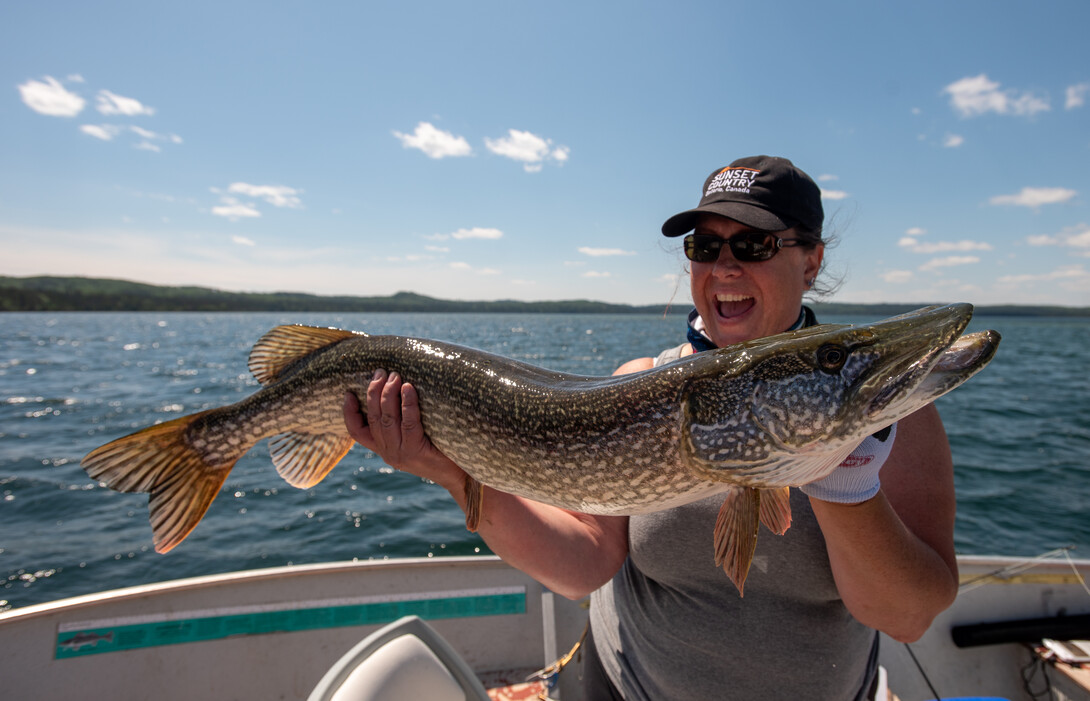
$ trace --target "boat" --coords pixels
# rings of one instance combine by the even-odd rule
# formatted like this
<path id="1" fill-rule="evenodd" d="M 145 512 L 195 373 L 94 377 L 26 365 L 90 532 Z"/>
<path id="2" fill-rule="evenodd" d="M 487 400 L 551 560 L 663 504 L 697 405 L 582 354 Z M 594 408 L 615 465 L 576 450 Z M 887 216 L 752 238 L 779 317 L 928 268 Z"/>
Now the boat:
<path id="1" fill-rule="evenodd" d="M 587 625 L 586 601 L 566 600 L 493 556 L 348 561 L 253 570 L 141 585 L 0 612 L 0 667 L 5 698 L 153 698 L 162 701 L 334 698 L 321 695 L 323 687 L 338 683 L 394 632 L 409 631 L 454 659 L 450 666 L 472 670 L 491 700 L 544 698 L 580 701 L 580 654 L 571 654 Z M 908 645 L 882 638 L 880 699 L 910 701 L 956 697 L 1030 699 L 1048 684 L 1052 698 L 1090 701 L 1090 670 L 1060 661 L 1044 641 L 1090 639 L 1090 560 L 1073 559 L 1063 550 L 1060 555 L 1030 559 L 959 556 L 961 589 L 954 605 L 939 616 L 921 640 Z"/>

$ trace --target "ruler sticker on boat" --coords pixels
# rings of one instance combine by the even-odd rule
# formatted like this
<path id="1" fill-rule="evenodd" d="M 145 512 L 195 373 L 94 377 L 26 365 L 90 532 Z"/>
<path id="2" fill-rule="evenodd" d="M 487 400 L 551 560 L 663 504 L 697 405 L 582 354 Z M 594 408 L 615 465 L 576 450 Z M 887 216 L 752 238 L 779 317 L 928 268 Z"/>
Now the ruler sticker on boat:
<path id="1" fill-rule="evenodd" d="M 526 588 L 519 586 L 431 592 L 424 592 L 205 609 L 64 623 L 58 627 L 55 658 L 61 659 L 95 654 L 225 638 L 233 636 L 302 631 L 389 623 L 407 615 L 416 615 L 427 620 L 496 615 L 521 614 L 526 613 Z"/>

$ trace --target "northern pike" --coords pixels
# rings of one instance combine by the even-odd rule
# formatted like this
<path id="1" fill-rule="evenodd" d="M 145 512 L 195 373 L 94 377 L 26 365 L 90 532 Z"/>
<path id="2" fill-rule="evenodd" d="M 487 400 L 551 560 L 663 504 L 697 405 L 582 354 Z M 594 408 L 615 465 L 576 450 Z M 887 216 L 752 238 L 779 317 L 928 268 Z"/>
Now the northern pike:
<path id="1" fill-rule="evenodd" d="M 302 326 L 279 326 L 266 333 L 251 350 L 248 367 L 264 387 L 237 403 L 154 425 L 95 449 L 81 461 L 89 477 L 121 492 L 147 492 L 155 549 L 163 554 L 178 545 L 201 520 L 237 460 L 259 441 L 269 437 L 272 460 L 281 476 L 294 487 L 309 488 L 322 480 L 355 444 L 343 422 L 342 401 L 346 390 L 362 397 L 376 369 L 396 372 L 418 390 L 422 425 L 433 444 L 467 472 L 467 527 L 476 530 L 483 485 L 560 507 L 593 514 L 631 515 L 666 509 L 722 492 L 726 497 L 714 535 L 714 558 L 741 591 L 755 547 L 759 521 L 781 535 L 790 524 L 788 488 L 824 478 L 866 438 L 961 384 L 991 361 L 1000 338 L 993 330 L 961 336 L 973 312 L 969 304 L 924 309 L 867 325 L 821 325 L 696 354 L 650 370 L 621 376 L 591 377 L 552 371 L 483 351 L 439 341 Z"/>

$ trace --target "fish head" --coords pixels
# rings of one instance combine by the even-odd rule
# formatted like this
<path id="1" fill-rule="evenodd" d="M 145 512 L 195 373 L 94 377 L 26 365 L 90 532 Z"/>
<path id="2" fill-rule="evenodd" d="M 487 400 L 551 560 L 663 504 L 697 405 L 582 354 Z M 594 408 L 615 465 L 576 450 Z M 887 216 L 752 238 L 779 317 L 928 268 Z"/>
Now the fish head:
<path id="1" fill-rule="evenodd" d="M 883 429 L 960 385 L 989 362 L 998 347 L 999 334 L 989 331 L 961 336 L 972 315 L 972 305 L 958 304 L 941 307 L 929 307 L 872 324 L 817 326 L 713 351 L 727 370 L 718 378 L 705 373 L 687 387 L 682 400 L 684 414 L 682 451 L 690 465 L 712 479 L 753 486 L 772 487 L 803 484 L 825 476 L 869 435 Z"/>

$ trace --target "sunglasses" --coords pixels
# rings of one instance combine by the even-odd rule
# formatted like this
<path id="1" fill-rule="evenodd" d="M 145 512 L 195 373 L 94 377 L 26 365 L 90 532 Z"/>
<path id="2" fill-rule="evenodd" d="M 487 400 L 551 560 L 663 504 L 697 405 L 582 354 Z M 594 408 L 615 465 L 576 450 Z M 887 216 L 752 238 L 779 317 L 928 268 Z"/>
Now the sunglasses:
<path id="1" fill-rule="evenodd" d="M 757 262 L 771 260 L 783 246 L 795 246 L 804 244 L 806 240 L 798 238 L 785 239 L 768 232 L 752 231 L 737 234 L 727 239 L 711 234 L 688 234 L 684 240 L 684 253 L 690 261 L 705 263 L 713 263 L 717 261 L 724 244 L 729 247 L 735 259 L 741 262 Z"/>

